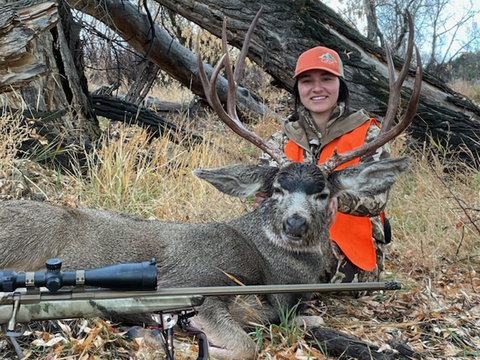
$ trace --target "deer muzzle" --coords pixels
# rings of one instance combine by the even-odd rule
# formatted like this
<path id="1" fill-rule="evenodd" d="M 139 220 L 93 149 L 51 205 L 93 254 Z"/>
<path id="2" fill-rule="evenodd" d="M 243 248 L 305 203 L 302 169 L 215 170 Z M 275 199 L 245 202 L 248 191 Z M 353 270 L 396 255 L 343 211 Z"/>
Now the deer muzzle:
<path id="1" fill-rule="evenodd" d="M 294 215 L 286 219 L 283 223 L 283 231 L 290 239 L 295 240 L 300 240 L 304 234 L 305 235 L 309 228 L 309 226 L 306 219 L 298 214 L 294 214 Z"/>

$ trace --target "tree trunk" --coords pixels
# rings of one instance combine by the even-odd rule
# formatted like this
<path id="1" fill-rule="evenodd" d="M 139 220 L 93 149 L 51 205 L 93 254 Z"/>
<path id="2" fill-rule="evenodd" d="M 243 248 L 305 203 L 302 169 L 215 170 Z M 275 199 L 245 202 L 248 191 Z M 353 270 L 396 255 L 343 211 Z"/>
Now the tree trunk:
<path id="1" fill-rule="evenodd" d="M 377 44 L 377 38 L 382 36 L 378 29 L 377 19 L 375 7 L 374 0 L 363 0 L 363 7 L 367 21 L 367 39 L 373 43 Z M 383 44 L 383 40 L 379 43 Z"/>
<path id="2" fill-rule="evenodd" d="M 55 2 L 47 2 L 39 4 L 32 3 L 28 1 L 19 2 L 0 5 L 0 52 L 1 56 L 0 63 L 0 93 L 23 87 L 40 76 L 44 75 L 47 71 L 47 66 L 37 59 L 34 54 L 33 40 L 56 25 L 59 20 L 57 8 Z"/>
<path id="3" fill-rule="evenodd" d="M 130 87 L 125 97 L 126 101 L 139 105 L 146 97 L 148 93 L 152 87 L 158 75 L 160 69 L 152 62 L 146 59 L 144 62 L 138 65 L 140 69 L 137 74 L 136 78 L 134 82 Z"/>
<path id="4" fill-rule="evenodd" d="M 385 60 L 385 51 L 369 41 L 353 29 L 332 10 L 319 1 L 262 0 L 261 4 L 254 0 L 199 0 L 192 2 L 188 0 L 155 0 L 162 5 L 192 21 L 216 35 L 220 37 L 222 17 L 227 17 L 229 43 L 237 47 L 241 46 L 247 28 L 262 4 L 264 10 L 253 35 L 248 56 L 276 80 L 276 83 L 291 91 L 295 82 L 292 78 L 297 58 L 301 53 L 314 46 L 323 45 L 334 49 L 340 54 L 345 66 L 345 76 L 351 92 L 352 105 L 357 108 L 364 108 L 377 116 L 384 116 L 387 106 L 389 90 L 388 83 L 388 70 Z M 430 74 L 425 73 L 422 85 L 422 94 L 417 115 L 409 129 L 412 136 L 420 143 L 429 142 L 431 136 L 435 141 L 460 151 L 460 156 L 467 160 L 479 153 L 480 125 L 480 108 L 467 98 L 449 88 L 444 82 Z M 406 81 L 404 94 L 405 100 L 409 96 L 412 83 L 411 78 Z M 396 57 L 395 62 L 398 69 L 404 61 Z"/>
<path id="5" fill-rule="evenodd" d="M 187 147 L 203 143 L 203 137 L 197 134 L 190 132 L 160 116 L 154 111 L 130 102 L 121 100 L 121 99 L 106 95 L 92 95 L 92 101 L 93 107 L 97 115 L 102 116 L 115 121 L 123 122 L 129 124 L 136 124 L 146 129 L 154 138 L 168 134 L 171 141 Z"/>
<path id="6" fill-rule="evenodd" d="M 50 30 L 33 34 L 28 45 L 24 45 L 27 50 L 33 48 L 35 61 L 39 69 L 49 69 L 40 71 L 37 75 L 45 75 L 27 84 L 18 82 L 18 86 L 24 85 L 20 90 L 21 99 L 14 93 L 2 94 L 6 101 L 11 107 L 24 108 L 25 103 L 29 110 L 44 112 L 60 110 L 62 114 L 61 119 L 56 119 L 53 123 L 45 124 L 42 132 L 47 143 L 32 138 L 28 150 L 42 155 L 45 161 L 52 161 L 72 170 L 72 161 L 59 160 L 56 156 L 59 151 L 69 153 L 71 157 L 83 162 L 84 149 L 99 136 L 100 132 L 96 118 L 89 102 L 86 79 L 83 73 L 82 56 L 79 36 L 81 27 L 74 22 L 69 9 L 61 1 L 54 10 L 47 7 L 50 3 L 43 3 L 34 0 L 24 1 L 14 2 L 7 4 L 14 10 L 14 14 L 28 14 L 32 11 L 32 20 L 36 19 L 35 15 L 44 13 L 39 11 L 44 9 L 51 18 L 50 23 L 42 27 Z M 28 22 L 17 24 L 22 34 L 26 34 L 31 26 Z M 31 25 L 42 24 L 38 19 Z M 21 41 L 23 37 L 13 38 L 14 41 Z M 67 148 L 63 148 L 65 144 L 69 144 Z"/>

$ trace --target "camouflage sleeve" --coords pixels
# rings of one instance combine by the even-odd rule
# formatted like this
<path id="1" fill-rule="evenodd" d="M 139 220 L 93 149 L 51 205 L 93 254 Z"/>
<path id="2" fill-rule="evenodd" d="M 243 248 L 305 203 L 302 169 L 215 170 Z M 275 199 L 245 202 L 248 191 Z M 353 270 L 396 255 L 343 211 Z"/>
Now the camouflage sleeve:
<path id="1" fill-rule="evenodd" d="M 283 150 L 288 142 L 288 138 L 283 130 L 282 130 L 275 133 L 268 138 L 267 141 L 273 145 Z M 258 165 L 264 165 L 277 167 L 278 166 L 277 162 L 274 161 L 268 153 L 262 152 L 259 158 Z"/>
<path id="2" fill-rule="evenodd" d="M 348 214 L 358 216 L 371 217 L 376 216 L 382 213 L 387 202 L 388 192 L 387 192 L 373 196 L 365 197 L 359 197 L 349 194 L 345 194 L 338 197 L 338 211 Z M 377 149 L 374 153 L 364 156 L 360 159 L 360 163 L 365 163 L 382 159 L 389 158 L 390 156 L 390 148 L 388 144 L 385 145 Z M 365 142 L 370 142 L 377 137 L 381 130 L 373 123 L 369 128 L 367 133 Z"/>
<path id="3" fill-rule="evenodd" d="M 378 148 L 374 153 L 363 156 L 360 160 L 360 163 L 365 163 L 382 159 L 390 158 L 391 152 L 388 143 L 383 146 Z M 367 132 L 365 142 L 368 143 L 372 141 L 379 136 L 380 132 L 380 128 L 372 123 Z"/>

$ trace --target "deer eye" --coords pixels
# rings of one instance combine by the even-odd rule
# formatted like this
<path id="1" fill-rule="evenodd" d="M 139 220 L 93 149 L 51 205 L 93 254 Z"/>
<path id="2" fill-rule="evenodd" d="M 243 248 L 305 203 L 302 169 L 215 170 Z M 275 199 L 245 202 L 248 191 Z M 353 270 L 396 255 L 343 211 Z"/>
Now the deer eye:
<path id="1" fill-rule="evenodd" d="M 282 189 L 278 187 L 274 187 L 273 189 L 273 193 L 278 195 L 282 195 L 283 194 L 283 190 Z"/>
<path id="2" fill-rule="evenodd" d="M 318 200 L 324 200 L 328 199 L 329 194 L 327 193 L 321 193 L 315 196 L 317 197 L 314 197 Z"/>

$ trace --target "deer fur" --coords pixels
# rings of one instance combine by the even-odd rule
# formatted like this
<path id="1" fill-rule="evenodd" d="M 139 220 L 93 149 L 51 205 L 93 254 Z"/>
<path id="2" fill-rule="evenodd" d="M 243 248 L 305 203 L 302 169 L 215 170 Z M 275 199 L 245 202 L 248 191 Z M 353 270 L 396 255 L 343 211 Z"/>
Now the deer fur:
<path id="1" fill-rule="evenodd" d="M 45 260 L 55 257 L 62 259 L 65 269 L 89 269 L 118 263 L 147 261 L 153 256 L 157 258 L 159 287 L 221 286 L 236 285 L 231 276 L 246 285 L 267 284 L 292 284 L 325 282 L 333 264 L 332 242 L 329 237 L 329 227 L 336 213 L 336 197 L 345 192 L 363 196 L 385 192 L 393 185 L 398 174 L 406 170 L 410 162 L 409 158 L 398 158 L 358 165 L 334 172 L 326 179 L 318 166 L 301 163 L 288 163 L 280 168 L 267 166 L 235 165 L 193 172 L 200 178 L 209 182 L 221 191 L 232 196 L 247 197 L 261 190 L 271 195 L 254 211 L 227 223 L 176 223 L 145 219 L 116 212 L 92 209 L 74 209 L 30 201 L 6 201 L 0 203 L 0 268 L 33 271 L 43 267 Z M 229 356 L 236 359 L 253 359 L 257 353 L 256 345 L 243 328 L 250 322 L 265 323 L 278 321 L 281 313 L 310 298 L 311 294 L 273 294 L 256 297 L 244 296 L 240 300 L 234 297 L 207 297 L 196 318 L 212 343 L 229 351 Z"/>

